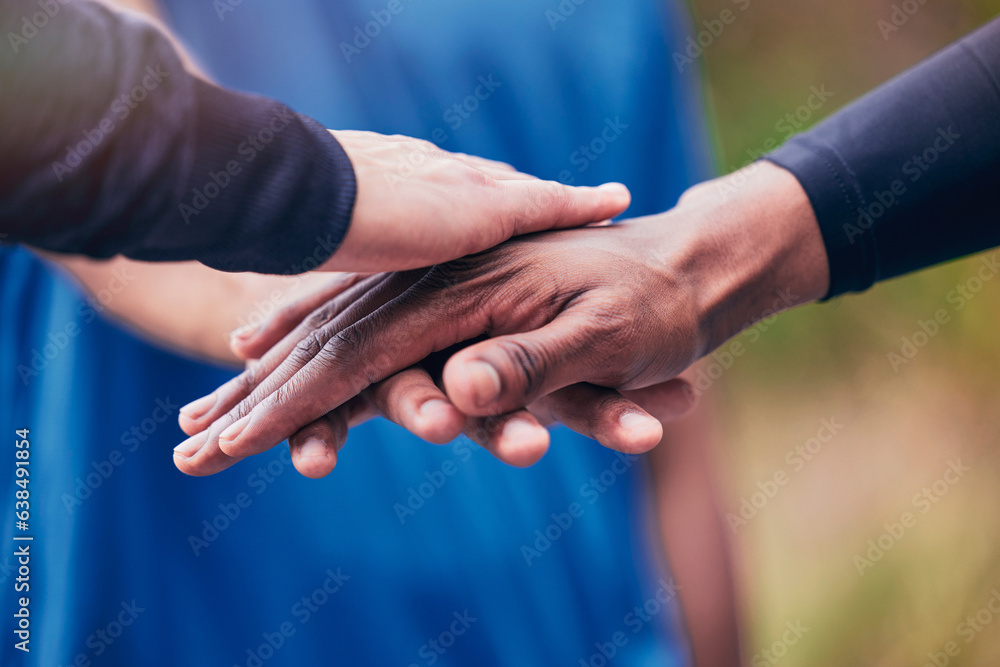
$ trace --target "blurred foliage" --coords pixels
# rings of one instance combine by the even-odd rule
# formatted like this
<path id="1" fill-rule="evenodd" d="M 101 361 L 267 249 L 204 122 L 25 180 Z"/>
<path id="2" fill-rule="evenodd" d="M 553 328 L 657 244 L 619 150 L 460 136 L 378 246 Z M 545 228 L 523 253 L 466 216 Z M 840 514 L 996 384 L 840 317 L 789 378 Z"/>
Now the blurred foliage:
<path id="1" fill-rule="evenodd" d="M 747 654 L 758 654 L 780 640 L 786 622 L 800 620 L 810 631 L 773 663 L 759 655 L 755 663 L 810 666 L 925 665 L 952 640 L 960 651 L 948 665 L 1000 665 L 1000 614 L 972 635 L 959 625 L 985 607 L 994 589 L 1000 591 L 1000 462 L 997 445 L 1000 440 L 1000 275 L 991 280 L 959 311 L 947 299 L 948 292 L 976 275 L 982 254 L 883 284 L 865 293 L 783 314 L 737 361 L 713 391 L 729 507 L 733 512 L 779 469 L 790 479 L 736 535 L 746 593 Z M 778 122 L 805 102 L 812 86 L 824 86 L 835 95 L 807 122 L 808 126 L 1000 13 L 1000 0 L 911 0 L 919 9 L 900 28 L 884 37 L 878 26 L 902 0 L 789 1 L 693 0 L 697 30 L 729 8 L 737 17 L 706 49 L 699 61 L 706 77 L 720 171 L 741 166 L 770 139 L 784 136 Z M 909 362 L 894 369 L 887 358 L 943 307 L 951 318 Z M 817 434 L 821 419 L 832 417 L 844 427 L 800 470 L 794 471 L 785 454 Z M 861 576 L 854 561 L 908 510 L 917 521 Z M 913 497 L 935 482 L 956 458 L 972 469 L 923 513 Z"/>

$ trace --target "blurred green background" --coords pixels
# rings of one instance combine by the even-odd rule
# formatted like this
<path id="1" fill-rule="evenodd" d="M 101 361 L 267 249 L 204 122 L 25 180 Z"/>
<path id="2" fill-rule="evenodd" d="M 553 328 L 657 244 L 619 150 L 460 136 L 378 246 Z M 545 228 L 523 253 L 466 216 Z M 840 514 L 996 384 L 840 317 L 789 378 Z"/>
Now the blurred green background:
<path id="1" fill-rule="evenodd" d="M 727 506 L 733 513 L 780 470 L 789 478 L 735 534 L 745 592 L 746 647 L 755 665 L 915 665 L 936 664 L 1000 666 L 1000 615 L 983 610 L 1000 583 L 1000 275 L 968 288 L 981 288 L 959 308 L 956 288 L 977 275 L 983 254 L 880 285 L 868 292 L 783 314 L 747 350 L 712 390 Z M 791 1 L 693 0 L 695 22 L 716 19 L 725 8 L 738 15 L 698 59 L 706 77 L 719 167 L 726 172 L 742 165 L 770 139 L 785 135 L 778 122 L 806 102 L 811 87 L 825 86 L 834 96 L 807 122 L 808 126 L 1000 13 L 1000 0 L 910 0 L 918 9 L 898 30 L 882 35 L 878 21 L 890 21 L 895 0 Z M 889 359 L 941 308 L 948 318 L 908 362 L 893 368 Z M 804 466 L 785 455 L 817 435 L 824 417 L 843 426 Z M 764 655 L 782 636 L 787 620 L 809 628 L 799 642 Z M 859 561 L 880 538 L 890 548 L 860 574 Z M 969 468 L 954 485 L 938 481 L 956 459 Z M 885 532 L 906 511 L 915 518 L 898 539 Z M 914 497 L 930 488 L 926 501 Z"/>

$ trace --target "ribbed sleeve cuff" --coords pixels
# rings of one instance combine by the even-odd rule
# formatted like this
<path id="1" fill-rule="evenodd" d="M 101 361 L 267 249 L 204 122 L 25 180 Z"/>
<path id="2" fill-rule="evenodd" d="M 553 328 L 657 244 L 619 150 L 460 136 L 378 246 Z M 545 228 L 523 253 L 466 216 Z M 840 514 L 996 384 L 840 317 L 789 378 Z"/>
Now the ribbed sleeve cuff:
<path id="1" fill-rule="evenodd" d="M 355 171 L 341 145 L 323 126 L 275 101 L 228 90 L 195 79 L 194 146 L 177 210 L 142 244 L 151 250 L 139 259 L 167 259 L 178 250 L 211 267 L 228 272 L 251 272 L 288 275 L 309 271 L 325 261 L 336 251 L 349 226 L 356 193 Z"/>
<path id="2" fill-rule="evenodd" d="M 867 203 L 853 173 L 832 148 L 807 135 L 798 135 L 763 158 L 791 172 L 799 181 L 809 198 L 818 222 L 828 257 L 830 272 L 830 289 L 824 300 L 852 291 L 865 291 L 874 283 L 876 276 L 877 256 L 872 228 L 873 221 L 869 216 Z"/>

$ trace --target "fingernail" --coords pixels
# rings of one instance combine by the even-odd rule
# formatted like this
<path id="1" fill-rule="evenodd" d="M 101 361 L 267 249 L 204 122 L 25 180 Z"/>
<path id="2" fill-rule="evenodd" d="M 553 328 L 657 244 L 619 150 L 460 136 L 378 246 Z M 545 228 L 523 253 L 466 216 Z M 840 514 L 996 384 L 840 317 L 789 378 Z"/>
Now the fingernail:
<path id="1" fill-rule="evenodd" d="M 625 184 L 614 182 L 610 182 L 598 186 L 597 190 L 622 197 L 630 197 L 630 192 Z"/>
<path id="2" fill-rule="evenodd" d="M 230 443 L 239 437 L 249 423 L 250 419 L 250 415 L 246 415 L 246 416 L 233 423 L 222 432 L 219 437 L 220 442 Z"/>
<path id="3" fill-rule="evenodd" d="M 198 452 L 207 440 L 208 435 L 208 431 L 204 431 L 189 438 L 173 449 L 174 454 L 186 458 L 190 458 Z"/>
<path id="4" fill-rule="evenodd" d="M 499 398 L 501 391 L 501 380 L 499 374 L 493 366 L 485 362 L 479 361 L 473 361 L 466 364 L 466 370 L 472 390 L 474 404 L 480 408 L 484 408 L 495 402 Z"/>
<path id="5" fill-rule="evenodd" d="M 214 393 L 196 400 L 181 408 L 179 412 L 186 417 L 192 420 L 196 420 L 200 418 L 210 410 L 216 404 L 217 398 Z"/>
<path id="6" fill-rule="evenodd" d="M 658 422 L 649 416 L 634 412 L 626 412 L 619 418 L 619 422 L 622 427 L 633 435 L 638 435 L 642 434 L 646 431 L 653 430 L 658 428 Z"/>
<path id="7" fill-rule="evenodd" d="M 444 400 L 436 399 L 432 399 L 423 403 L 419 409 L 419 416 L 426 419 L 432 418 L 438 414 L 450 409 L 450 404 Z"/>
<path id="8" fill-rule="evenodd" d="M 515 441 L 524 441 L 536 438 L 539 431 L 539 427 L 531 423 L 521 419 L 512 419 L 504 425 L 502 433 L 504 439 Z"/>
<path id="9" fill-rule="evenodd" d="M 324 459 L 328 458 L 330 449 L 324 441 L 314 437 L 307 440 L 299 449 L 298 457 L 300 461 L 307 459 L 318 458 Z"/>
<path id="10" fill-rule="evenodd" d="M 240 327 L 234 330 L 230 333 L 230 337 L 231 341 L 244 341 L 252 335 L 256 329 L 256 326 L 248 324 Z"/>

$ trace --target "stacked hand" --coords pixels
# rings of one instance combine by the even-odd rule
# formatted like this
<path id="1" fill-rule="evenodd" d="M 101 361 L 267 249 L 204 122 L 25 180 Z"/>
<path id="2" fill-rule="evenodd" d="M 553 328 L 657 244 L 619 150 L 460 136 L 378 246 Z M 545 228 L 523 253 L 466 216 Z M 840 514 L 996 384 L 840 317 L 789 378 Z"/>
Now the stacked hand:
<path id="1" fill-rule="evenodd" d="M 612 182 L 597 188 L 569 186 L 524 174 L 504 163 L 473 156 L 447 152 L 429 142 L 408 137 L 357 131 L 331 131 L 350 158 L 356 175 L 357 190 L 350 229 L 335 254 L 320 268 L 332 271 L 370 272 L 425 267 L 491 248 L 512 237 L 533 232 L 572 227 L 607 220 L 622 213 L 631 202 L 627 187 Z"/>
<path id="2" fill-rule="evenodd" d="M 719 197 L 719 189 L 702 185 L 669 213 L 614 225 L 553 232 L 515 239 L 483 253 L 421 270 L 341 278 L 325 292 L 290 308 L 233 344 L 241 355 L 257 360 L 242 375 L 182 411 L 181 426 L 192 437 L 176 449 L 175 464 L 189 474 L 210 474 L 289 439 L 297 469 L 311 477 L 329 473 L 351 425 L 378 412 L 432 442 L 446 442 L 463 431 L 504 461 L 517 465 L 533 464 L 546 450 L 549 437 L 540 422 L 554 419 L 615 449 L 640 453 L 658 444 L 661 434 L 659 422 L 686 412 L 693 398 L 677 374 L 749 323 L 775 289 L 789 289 L 805 301 L 823 296 L 826 278 L 822 243 L 807 200 L 793 177 L 776 167 L 762 166 L 735 196 Z M 438 378 L 441 351 L 449 355 Z M 759 234 L 761 224 L 770 226 L 771 234 Z"/>

